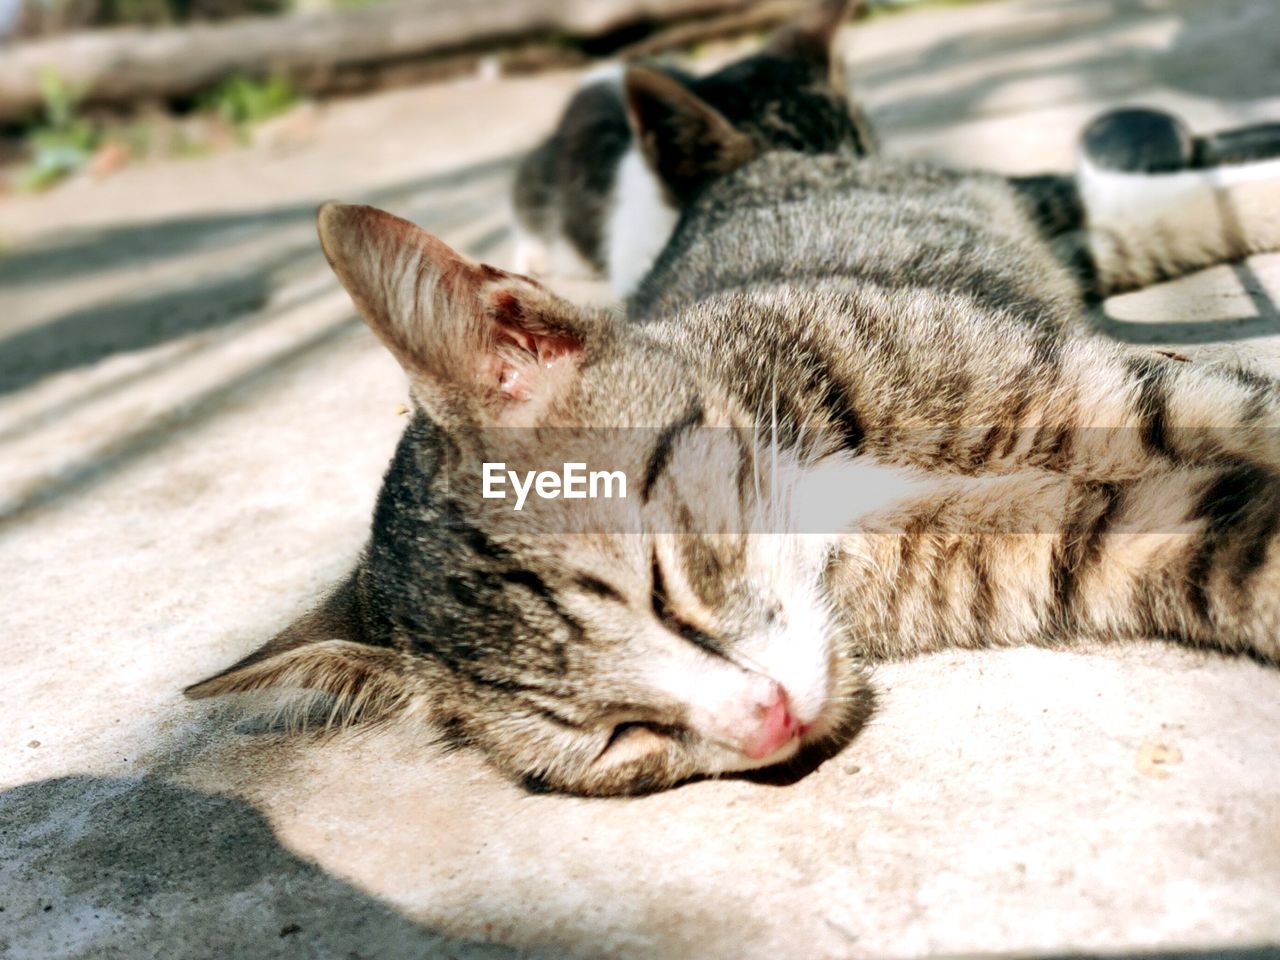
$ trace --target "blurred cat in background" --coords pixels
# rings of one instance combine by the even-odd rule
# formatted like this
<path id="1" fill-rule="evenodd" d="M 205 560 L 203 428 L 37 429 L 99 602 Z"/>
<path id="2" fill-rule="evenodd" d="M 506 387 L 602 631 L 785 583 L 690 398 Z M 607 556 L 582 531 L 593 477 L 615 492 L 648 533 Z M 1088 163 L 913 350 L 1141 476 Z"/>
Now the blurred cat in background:
<path id="1" fill-rule="evenodd" d="M 862 156 L 876 151 L 875 138 L 859 106 L 846 95 L 840 59 L 834 45 L 838 28 L 851 14 L 858 0 L 821 0 L 780 28 L 759 51 L 701 77 L 665 64 L 641 73 L 626 73 L 621 66 L 589 74 L 565 108 L 554 131 L 525 158 L 517 172 L 513 193 L 516 272 L 537 275 L 607 277 L 619 297 L 631 293 L 671 234 L 683 205 L 706 178 L 729 168 L 748 150 L 775 148 L 810 153 L 848 152 Z M 635 134 L 676 119 L 649 112 L 677 88 L 687 91 L 705 113 L 708 122 L 726 135 L 692 145 L 695 158 L 684 171 L 664 168 L 665 158 L 646 135 Z"/>

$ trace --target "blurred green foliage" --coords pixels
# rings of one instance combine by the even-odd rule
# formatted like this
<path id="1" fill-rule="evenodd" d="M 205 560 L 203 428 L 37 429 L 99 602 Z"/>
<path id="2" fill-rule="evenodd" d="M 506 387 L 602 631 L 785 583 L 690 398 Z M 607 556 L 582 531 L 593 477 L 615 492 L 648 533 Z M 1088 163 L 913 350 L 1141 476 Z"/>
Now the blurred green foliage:
<path id="1" fill-rule="evenodd" d="M 110 143 L 123 147 L 131 158 L 145 156 L 156 147 L 169 155 L 192 156 L 208 152 L 213 147 L 206 136 L 192 137 L 185 124 L 163 125 L 161 136 L 154 138 L 152 124 L 145 120 L 110 127 L 84 116 L 80 110 L 81 95 L 54 71 L 49 68 L 40 74 L 42 106 L 39 120 L 26 130 L 24 137 L 31 159 L 15 181 L 20 190 L 35 191 L 46 189 L 87 167 L 99 150 Z M 299 99 L 294 86 L 280 76 L 261 79 L 234 75 L 195 99 L 195 112 L 214 115 L 243 141 L 247 140 L 253 126 L 290 108 Z"/>
<path id="2" fill-rule="evenodd" d="M 873 19 L 887 14 L 891 14 L 912 9 L 962 6 L 989 1 L 990 0 L 875 0 L 867 6 L 863 15 L 864 19 Z"/>
<path id="3" fill-rule="evenodd" d="M 297 91 L 287 79 L 280 77 L 270 77 L 263 79 L 255 79 L 243 76 L 233 76 L 224 81 L 200 98 L 199 107 L 217 113 L 229 124 L 244 133 L 253 125 L 285 111 L 297 101 Z"/>
<path id="4" fill-rule="evenodd" d="M 42 119 L 26 135 L 32 155 L 31 162 L 18 179 L 19 189 L 38 190 L 50 186 L 80 169 L 90 158 L 100 143 L 101 135 L 96 126 L 78 113 L 80 95 L 52 68 L 44 68 L 39 77 L 42 100 Z"/>

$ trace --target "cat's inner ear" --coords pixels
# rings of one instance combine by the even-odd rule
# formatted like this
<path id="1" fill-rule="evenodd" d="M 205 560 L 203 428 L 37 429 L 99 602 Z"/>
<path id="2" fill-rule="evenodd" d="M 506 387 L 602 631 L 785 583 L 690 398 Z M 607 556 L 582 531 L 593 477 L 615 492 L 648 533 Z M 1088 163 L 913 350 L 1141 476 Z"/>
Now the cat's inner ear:
<path id="1" fill-rule="evenodd" d="M 834 42 L 840 27 L 860 4 L 861 0 L 815 0 L 812 5 L 779 28 L 768 41 L 765 48 L 768 52 L 808 64 L 819 77 L 830 78 L 833 74 Z"/>
<path id="2" fill-rule="evenodd" d="M 590 325 L 581 311 L 528 278 L 472 261 L 416 225 L 369 206 L 327 203 L 319 211 L 318 228 L 325 255 L 366 322 L 408 373 L 412 395 L 440 423 L 467 421 L 480 424 L 525 425 L 538 422 L 557 398 L 567 391 L 581 363 Z"/>
<path id="3" fill-rule="evenodd" d="M 234 693 L 270 690 L 286 697 L 300 693 L 325 694 L 332 698 L 334 715 L 350 721 L 387 715 L 404 702 L 409 693 L 398 654 L 393 650 L 364 643 L 353 575 L 324 602 L 272 638 L 265 645 L 227 669 L 187 688 L 184 692 L 189 698 L 202 699 Z"/>
<path id="4" fill-rule="evenodd" d="M 752 159 L 758 148 L 748 135 L 738 130 L 721 114 L 674 78 L 658 70 L 644 67 L 632 67 L 627 70 L 624 83 L 629 118 L 644 159 L 678 203 L 683 203 L 710 180 L 730 172 Z"/>

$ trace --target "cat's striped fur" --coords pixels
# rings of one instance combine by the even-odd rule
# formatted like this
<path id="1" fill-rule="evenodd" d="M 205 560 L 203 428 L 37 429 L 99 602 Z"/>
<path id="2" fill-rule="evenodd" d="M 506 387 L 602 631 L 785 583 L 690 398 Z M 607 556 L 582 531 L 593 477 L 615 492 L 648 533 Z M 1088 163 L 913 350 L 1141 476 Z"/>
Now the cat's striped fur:
<path id="1" fill-rule="evenodd" d="M 1104 639 L 1154 637 L 1251 653 L 1272 661 L 1280 660 L 1280 482 L 1275 472 L 1251 465 L 1158 472 L 1142 479 L 1108 482 L 1039 474 L 950 482 L 865 524 L 866 532 L 847 538 L 840 558 L 829 571 L 829 585 L 842 608 L 858 611 L 859 651 L 870 658 L 901 657 L 946 647 L 1062 643 L 1076 636 Z"/>
<path id="2" fill-rule="evenodd" d="M 383 484 L 368 551 L 350 580 L 322 607 L 243 662 L 192 689 L 196 696 L 286 686 L 330 692 L 348 714 L 374 715 L 412 705 L 448 741 L 474 746 L 525 783 L 596 795 L 656 790 L 692 776 L 770 765 L 844 742 L 870 709 L 864 661 L 956 645 L 1064 642 L 1069 636 L 1153 636 L 1277 658 L 1280 649 L 1280 388 L 1265 376 L 1129 351 L 1086 333 L 1081 287 L 1055 254 L 1024 188 L 999 177 L 851 157 L 775 152 L 749 157 L 692 195 L 671 242 L 621 317 L 573 307 L 530 280 L 468 261 L 416 227 L 372 208 L 328 205 L 319 218 L 325 252 L 365 318 L 407 371 L 417 409 Z M 479 495 L 479 463 L 559 463 L 579 427 L 632 429 L 609 465 L 626 471 L 637 490 L 620 517 L 591 502 L 542 501 L 522 516 Z M 1116 244 L 1091 244 L 1096 277 L 1134 276 Z M 816 530 L 792 523 L 822 475 L 827 493 Z M 796 721 L 774 737 L 777 704 Z M 1238 253 L 1226 239 L 1205 254 Z M 1158 250 L 1160 231 L 1140 240 Z"/>
<path id="3" fill-rule="evenodd" d="M 632 304 L 632 317 L 723 381 L 742 385 L 740 399 L 763 421 L 778 396 L 784 441 L 807 436 L 888 461 L 963 475 L 866 525 L 892 532 L 849 536 L 831 576 L 843 609 L 856 612 L 860 651 L 890 657 L 948 645 L 1047 641 L 1082 632 L 1105 636 L 1154 635 L 1251 651 L 1272 659 L 1280 655 L 1280 431 L 1280 394 L 1274 381 L 1246 371 L 1184 363 L 1155 354 L 1135 353 L 1074 331 L 1083 326 L 1083 308 L 1067 276 L 1032 232 L 1007 184 L 996 178 L 887 163 L 774 155 L 743 169 L 705 194 Z M 1108 245 L 1096 250 L 1102 271 L 1123 277 L 1128 269 Z M 1280 211 L 1280 181 L 1273 181 L 1261 210 Z M 1217 255 L 1237 252 L 1228 237 Z"/>

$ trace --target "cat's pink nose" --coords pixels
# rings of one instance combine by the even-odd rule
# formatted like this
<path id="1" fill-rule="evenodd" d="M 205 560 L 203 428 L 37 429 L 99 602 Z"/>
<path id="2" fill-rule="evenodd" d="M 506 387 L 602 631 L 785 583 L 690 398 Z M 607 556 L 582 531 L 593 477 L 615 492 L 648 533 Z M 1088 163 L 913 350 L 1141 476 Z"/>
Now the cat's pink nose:
<path id="1" fill-rule="evenodd" d="M 759 726 L 754 736 L 748 739 L 745 754 L 752 759 L 761 759 L 772 754 L 787 744 L 800 733 L 800 726 L 790 712 L 788 701 L 785 691 L 781 686 L 774 683 L 771 692 L 772 696 L 757 708 L 757 718 Z"/>

